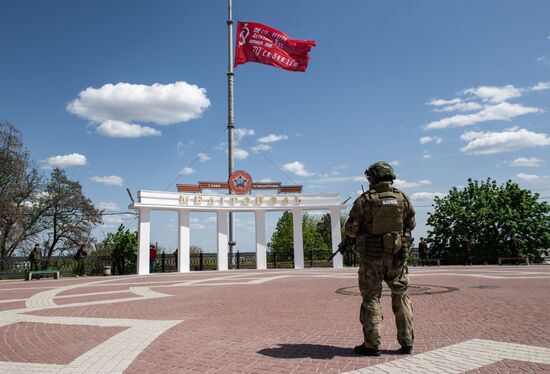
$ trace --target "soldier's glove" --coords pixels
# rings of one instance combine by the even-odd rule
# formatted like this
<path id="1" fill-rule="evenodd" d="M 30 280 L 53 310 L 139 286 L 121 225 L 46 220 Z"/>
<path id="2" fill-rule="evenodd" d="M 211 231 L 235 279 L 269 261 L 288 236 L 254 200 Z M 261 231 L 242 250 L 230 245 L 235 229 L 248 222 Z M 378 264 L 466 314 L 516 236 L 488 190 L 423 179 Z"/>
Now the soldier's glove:
<path id="1" fill-rule="evenodd" d="M 406 230 L 403 234 L 402 241 L 402 246 L 398 253 L 397 254 L 395 259 L 396 265 L 400 265 L 398 266 L 404 265 L 410 253 L 410 251 L 412 247 L 413 240 L 410 230 Z"/>
<path id="2" fill-rule="evenodd" d="M 348 236 L 345 236 L 341 242 L 338 247 L 338 251 L 343 255 L 348 252 L 351 251 L 355 243 L 354 244 L 354 239 Z"/>

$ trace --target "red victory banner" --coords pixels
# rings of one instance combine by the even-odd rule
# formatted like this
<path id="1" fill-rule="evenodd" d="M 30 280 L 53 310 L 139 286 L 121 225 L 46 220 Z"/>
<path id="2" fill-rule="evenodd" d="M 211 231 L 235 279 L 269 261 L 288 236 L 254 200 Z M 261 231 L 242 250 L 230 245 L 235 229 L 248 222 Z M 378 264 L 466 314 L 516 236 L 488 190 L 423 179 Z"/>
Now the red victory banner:
<path id="1" fill-rule="evenodd" d="M 307 67 L 309 59 L 308 53 L 312 47 L 316 46 L 315 40 L 296 40 L 291 38 L 283 32 L 263 24 L 251 22 L 238 22 L 237 31 L 237 43 L 234 67 L 249 62 L 256 62 L 274 66 L 291 71 L 305 71 Z"/>

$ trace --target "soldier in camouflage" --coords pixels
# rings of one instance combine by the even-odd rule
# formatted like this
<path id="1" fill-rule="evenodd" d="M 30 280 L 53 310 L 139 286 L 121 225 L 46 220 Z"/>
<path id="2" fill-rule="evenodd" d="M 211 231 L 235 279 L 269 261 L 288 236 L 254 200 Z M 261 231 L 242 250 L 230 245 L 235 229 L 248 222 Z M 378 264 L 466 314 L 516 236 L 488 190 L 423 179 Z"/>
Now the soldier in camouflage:
<path id="1" fill-rule="evenodd" d="M 345 236 L 342 242 L 348 242 L 347 249 L 354 245 L 361 256 L 359 271 L 359 287 L 363 298 L 360 310 L 360 321 L 363 327 L 364 343 L 355 347 L 354 351 L 358 354 L 372 356 L 379 356 L 380 334 L 379 332 L 383 318 L 380 305 L 380 299 L 382 291 L 382 281 L 386 282 L 391 291 L 392 307 L 397 327 L 397 338 L 403 354 L 411 354 L 414 338 L 412 314 L 413 308 L 407 293 L 409 282 L 406 260 L 413 241 L 411 233 L 415 226 L 414 210 L 408 197 L 402 192 L 392 186 L 395 176 L 393 168 L 385 162 L 377 162 L 364 171 L 369 181 L 369 190 L 363 193 L 354 203 L 345 226 Z"/>

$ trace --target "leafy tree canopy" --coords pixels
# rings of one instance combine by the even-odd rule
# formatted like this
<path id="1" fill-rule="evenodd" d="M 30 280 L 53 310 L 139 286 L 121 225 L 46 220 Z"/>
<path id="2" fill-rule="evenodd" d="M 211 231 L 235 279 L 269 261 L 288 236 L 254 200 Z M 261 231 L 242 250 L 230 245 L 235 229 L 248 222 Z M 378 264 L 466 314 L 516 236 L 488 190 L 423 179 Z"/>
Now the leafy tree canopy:
<path id="1" fill-rule="evenodd" d="M 31 240 L 44 229 L 41 220 L 46 208 L 39 203 L 40 192 L 42 187 L 42 181 L 40 175 L 30 162 L 28 153 L 23 147 L 20 132 L 12 123 L 0 121 L 0 251 L 3 267 L 6 259 L 12 255 L 22 245 Z"/>
<path id="2" fill-rule="evenodd" d="M 330 217 L 328 214 L 328 229 L 325 216 L 319 217 L 305 213 L 302 219 L 303 249 L 307 251 L 313 250 L 318 252 L 325 251 L 329 251 L 331 247 L 330 226 Z M 287 253 L 292 251 L 294 247 L 293 236 L 293 216 L 291 212 L 285 211 L 277 223 L 276 229 L 273 234 L 269 246 L 270 249 L 278 253 Z"/>
<path id="3" fill-rule="evenodd" d="M 515 183 L 508 181 L 500 186 L 489 177 L 487 181 L 481 182 L 469 179 L 467 186 L 460 190 L 455 187 L 444 198 L 436 198 L 434 202 L 434 212 L 428 214 L 427 224 L 432 227 L 428 235 L 428 242 L 431 246 L 430 256 L 442 258 L 446 263 L 462 263 L 461 241 L 465 234 L 470 238 L 473 260 L 479 263 L 495 263 L 499 257 L 510 256 L 510 250 L 507 244 L 513 234 L 517 235 L 520 243 L 520 255 L 528 255 L 532 261 L 541 261 L 541 250 L 550 247 L 550 206 L 546 202 L 538 200 L 539 195 L 528 190 L 522 189 Z"/>
<path id="4" fill-rule="evenodd" d="M 55 168 L 52 172 L 43 197 L 43 204 L 48 207 L 45 217 L 47 227 L 45 233 L 48 239 L 45 241 L 46 253 L 46 257 L 49 259 L 55 251 L 63 252 L 63 250 L 73 248 L 83 243 L 89 243 L 91 240 L 91 232 L 95 225 L 101 223 L 101 212 L 94 205 L 91 200 L 83 194 L 81 184 L 77 181 L 73 181 L 68 178 L 63 170 Z"/>

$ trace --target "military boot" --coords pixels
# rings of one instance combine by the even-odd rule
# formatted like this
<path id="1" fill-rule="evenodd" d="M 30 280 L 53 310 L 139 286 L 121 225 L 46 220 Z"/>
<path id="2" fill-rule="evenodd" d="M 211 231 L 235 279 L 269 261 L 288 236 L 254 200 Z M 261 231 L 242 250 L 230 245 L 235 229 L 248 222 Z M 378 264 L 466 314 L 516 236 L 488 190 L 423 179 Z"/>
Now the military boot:
<path id="1" fill-rule="evenodd" d="M 379 356 L 381 355 L 381 351 L 379 349 L 375 349 L 367 348 L 363 345 L 359 345 L 354 347 L 354 352 L 359 355 L 370 356 Z"/>
<path id="2" fill-rule="evenodd" d="M 413 346 L 402 346 L 401 349 L 401 353 L 404 354 L 411 354 L 413 349 Z"/>

